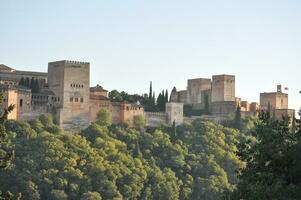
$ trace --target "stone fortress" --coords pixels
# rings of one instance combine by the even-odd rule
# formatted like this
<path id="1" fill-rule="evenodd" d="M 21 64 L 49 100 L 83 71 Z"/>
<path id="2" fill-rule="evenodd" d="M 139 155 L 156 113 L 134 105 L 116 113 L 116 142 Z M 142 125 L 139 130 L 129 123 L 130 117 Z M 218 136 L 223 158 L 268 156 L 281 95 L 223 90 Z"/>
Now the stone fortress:
<path id="1" fill-rule="evenodd" d="M 124 102 L 111 102 L 108 96 L 108 91 L 98 85 L 94 87 L 90 87 L 90 64 L 87 62 L 81 62 L 64 60 L 48 63 L 48 73 L 39 72 L 19 71 L 4 65 L 0 65 L 0 88 L 4 95 L 2 109 L 7 107 L 12 104 L 15 105 L 15 109 L 8 116 L 9 119 L 23 120 L 32 120 L 45 113 L 51 113 L 54 117 L 56 123 L 66 130 L 79 130 L 85 128 L 92 122 L 96 120 L 97 112 L 102 108 L 108 109 L 112 115 L 112 123 L 132 122 L 134 116 L 139 115 L 144 117 L 148 126 L 158 126 L 162 124 L 171 124 L 174 122 L 178 125 L 184 122 L 190 122 L 197 118 L 210 119 L 219 122 L 233 116 L 238 106 L 240 104 L 242 116 L 257 115 L 259 110 L 264 110 L 271 109 L 273 116 L 279 119 L 283 116 L 293 117 L 295 111 L 288 108 L 288 95 L 283 93 L 280 84 L 277 88 L 277 92 L 260 94 L 260 104 L 243 101 L 235 96 L 235 76 L 229 75 L 218 75 L 214 76 L 210 79 L 201 78 L 188 80 L 186 90 L 178 91 L 174 87 L 170 96 L 170 102 L 166 104 L 166 112 L 145 112 L 143 107 L 138 103 L 136 104 Z M 200 116 L 194 116 L 184 117 L 184 107 L 189 107 L 192 111 L 197 110 L 205 110 L 206 112 Z M 40 86 L 38 91 L 20 84 L 23 80 L 35 82 Z"/>
<path id="2" fill-rule="evenodd" d="M 198 110 L 205 111 L 205 115 L 197 116 L 184 117 L 184 121 L 191 121 L 197 118 L 210 119 L 216 122 L 221 122 L 234 116 L 238 106 L 240 106 L 242 117 L 257 116 L 260 111 L 265 111 L 269 110 L 275 119 L 281 120 L 285 117 L 294 118 L 295 110 L 288 108 L 288 94 L 282 92 L 282 86 L 279 84 L 276 92 L 262 93 L 260 95 L 260 103 L 254 102 L 249 103 L 236 96 L 235 89 L 235 76 L 222 74 L 224 75 L 215 75 L 210 79 L 201 78 L 195 79 L 189 79 L 187 82 L 187 90 L 177 91 L 175 86 L 172 91 L 170 101 L 173 102 L 180 102 L 184 104 L 184 106 L 188 106 L 193 110 Z"/>
<path id="3" fill-rule="evenodd" d="M 51 113 L 54 117 L 56 123 L 66 130 L 79 130 L 87 127 L 92 122 L 96 121 L 97 112 L 102 108 L 108 109 L 112 115 L 112 123 L 132 122 L 134 115 L 140 115 L 145 117 L 147 125 L 154 126 L 165 123 L 173 123 L 174 120 L 178 125 L 183 122 L 183 103 L 167 103 L 167 113 L 146 113 L 141 105 L 124 102 L 111 102 L 108 96 L 108 91 L 98 85 L 94 87 L 90 87 L 90 64 L 86 62 L 69 61 L 64 60 L 48 63 L 48 73 L 22 71 L 18 71 L 5 65 L 0 65 L 0 88 L 4 95 L 2 109 L 6 108 L 11 104 L 15 105 L 15 109 L 8 116 L 9 119 L 22 120 L 32 120 L 46 113 Z M 31 89 L 20 84 L 21 79 L 36 80 L 39 86 L 39 91 L 35 92 Z"/>

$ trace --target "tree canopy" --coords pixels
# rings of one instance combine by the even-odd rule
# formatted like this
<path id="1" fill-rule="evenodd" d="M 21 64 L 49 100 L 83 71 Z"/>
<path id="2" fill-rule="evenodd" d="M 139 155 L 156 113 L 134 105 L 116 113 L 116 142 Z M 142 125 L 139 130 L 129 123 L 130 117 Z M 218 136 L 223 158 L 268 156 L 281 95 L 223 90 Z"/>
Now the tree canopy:
<path id="1" fill-rule="evenodd" d="M 0 171 L 0 186 L 2 191 L 21 192 L 24 199 L 115 199 L 152 199 L 161 200 L 216 199 L 221 198 L 225 191 L 232 191 L 238 181 L 235 172 L 244 165 L 236 155 L 236 144 L 241 138 L 237 130 L 217 125 L 212 122 L 199 120 L 190 125 L 186 124 L 177 127 L 175 135 L 173 131 L 174 127 L 167 126 L 151 130 L 141 131 L 135 127 L 124 125 L 110 125 L 106 123 L 93 123 L 79 134 L 66 133 L 54 125 L 50 115 L 45 115 L 29 123 L 9 120 L 4 124 L 16 154 L 11 167 L 5 171 Z"/>

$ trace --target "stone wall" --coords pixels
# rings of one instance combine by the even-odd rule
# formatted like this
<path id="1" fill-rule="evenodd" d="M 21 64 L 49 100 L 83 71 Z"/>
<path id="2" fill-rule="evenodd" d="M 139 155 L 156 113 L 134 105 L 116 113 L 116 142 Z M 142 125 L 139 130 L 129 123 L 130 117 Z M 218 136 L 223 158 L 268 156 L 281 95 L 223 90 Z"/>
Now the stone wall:
<path id="1" fill-rule="evenodd" d="M 211 113 L 214 115 L 229 115 L 234 114 L 237 108 L 237 103 L 235 101 L 231 101 L 227 102 L 226 101 L 222 102 L 212 102 L 211 107 Z"/>
<path id="2" fill-rule="evenodd" d="M 145 112 L 144 115 L 146 122 L 146 126 L 152 127 L 156 127 L 162 125 L 162 124 L 166 124 L 167 120 L 167 114 L 162 112 Z"/>

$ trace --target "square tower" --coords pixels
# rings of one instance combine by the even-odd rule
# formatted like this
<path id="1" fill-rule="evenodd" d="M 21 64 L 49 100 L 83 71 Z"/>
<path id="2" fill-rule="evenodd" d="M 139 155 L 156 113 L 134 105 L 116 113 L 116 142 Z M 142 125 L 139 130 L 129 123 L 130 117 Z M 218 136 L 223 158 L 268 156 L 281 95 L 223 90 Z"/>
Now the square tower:
<path id="1" fill-rule="evenodd" d="M 183 103 L 176 103 L 172 102 L 174 103 L 166 103 L 166 107 L 167 121 L 168 124 L 172 124 L 175 120 L 176 125 L 179 125 L 183 123 Z"/>
<path id="2" fill-rule="evenodd" d="M 281 85 L 277 85 L 277 92 L 273 92 L 263 93 L 260 94 L 260 105 L 261 109 L 266 110 L 267 110 L 270 105 L 271 110 L 272 109 L 288 109 L 288 94 L 282 92 L 282 88 Z"/>
<path id="3" fill-rule="evenodd" d="M 53 91 L 58 99 L 58 103 L 56 107 L 56 114 L 55 118 L 57 123 L 66 130 L 79 130 L 87 127 L 90 123 L 89 118 L 89 104 L 90 92 L 89 88 L 90 78 L 89 74 L 90 68 L 90 64 L 86 62 L 68 61 L 65 60 L 61 61 L 52 62 L 48 63 L 48 79 L 49 89 Z"/>
<path id="4" fill-rule="evenodd" d="M 216 75 L 212 77 L 212 102 L 220 102 L 231 101 L 235 101 L 235 76 L 233 75 Z"/>
<path id="5" fill-rule="evenodd" d="M 194 109 L 203 109 L 206 95 L 211 89 L 211 80 L 209 79 L 200 78 L 196 79 L 189 79 L 187 82 L 187 104 L 188 104 L 192 105 Z"/>

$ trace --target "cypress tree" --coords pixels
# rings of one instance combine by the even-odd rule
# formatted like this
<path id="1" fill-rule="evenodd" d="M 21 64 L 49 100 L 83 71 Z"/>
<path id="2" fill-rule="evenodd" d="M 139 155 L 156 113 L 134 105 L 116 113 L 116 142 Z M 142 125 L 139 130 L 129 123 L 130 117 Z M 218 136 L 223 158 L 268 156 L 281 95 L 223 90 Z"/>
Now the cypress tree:
<path id="1" fill-rule="evenodd" d="M 292 127 L 291 127 L 293 135 L 295 132 L 296 134 L 296 128 L 297 130 L 296 124 L 296 120 L 295 115 L 294 113 L 292 120 Z"/>
<path id="2" fill-rule="evenodd" d="M 155 111 L 156 107 L 155 109 L 156 104 L 156 100 L 155 93 L 154 91 L 152 97 L 151 102 L 152 110 Z"/>
<path id="3" fill-rule="evenodd" d="M 152 81 L 150 81 L 149 95 L 149 99 L 151 102 L 152 98 L 152 93 L 153 95 L 152 86 Z"/>
<path id="4" fill-rule="evenodd" d="M 24 86 L 28 87 L 29 89 L 30 87 L 30 80 L 27 76 L 24 83 Z"/>
<path id="5" fill-rule="evenodd" d="M 162 100 L 162 95 L 160 92 L 157 99 L 157 105 L 159 109 L 160 110 L 161 110 Z"/>
<path id="6" fill-rule="evenodd" d="M 40 87 L 38 79 L 35 79 L 34 86 L 34 90 L 37 94 L 40 90 Z"/>
<path id="7" fill-rule="evenodd" d="M 168 91 L 166 88 L 165 95 L 165 103 L 169 102 L 169 98 Z"/>
<path id="8" fill-rule="evenodd" d="M 177 136 L 176 129 L 176 124 L 174 119 L 171 129 L 171 137 L 173 140 L 174 141 L 175 141 Z"/>
<path id="9" fill-rule="evenodd" d="M 165 111 L 165 94 L 163 89 L 162 91 L 161 100 L 160 111 Z"/>
<path id="10" fill-rule="evenodd" d="M 35 79 L 32 77 L 30 81 L 30 85 L 29 88 L 33 91 L 31 92 L 35 92 Z"/>
<path id="11" fill-rule="evenodd" d="M 19 85 L 24 86 L 25 84 L 25 80 L 23 76 L 19 82 Z"/>
<path id="12" fill-rule="evenodd" d="M 234 124 L 235 122 L 235 128 L 239 130 L 241 129 L 241 109 L 240 105 L 238 105 L 236 111 L 235 115 L 235 119 Z"/>
<path id="13" fill-rule="evenodd" d="M 209 112 L 209 98 L 208 94 L 205 94 L 204 99 L 204 109 L 206 114 L 210 113 Z"/>

